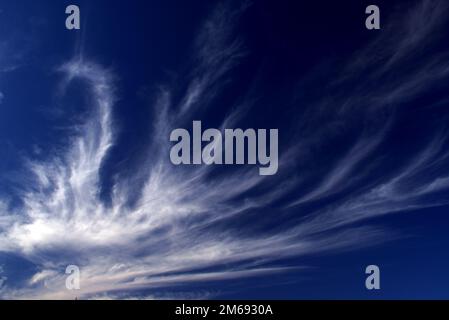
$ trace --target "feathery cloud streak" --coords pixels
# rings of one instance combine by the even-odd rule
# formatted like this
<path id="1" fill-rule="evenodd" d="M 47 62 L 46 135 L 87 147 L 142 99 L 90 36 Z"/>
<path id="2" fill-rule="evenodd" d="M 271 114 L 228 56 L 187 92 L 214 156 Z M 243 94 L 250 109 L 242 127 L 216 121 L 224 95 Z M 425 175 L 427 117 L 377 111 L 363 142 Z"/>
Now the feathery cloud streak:
<path id="1" fill-rule="evenodd" d="M 114 142 L 113 107 L 117 97 L 113 72 L 81 56 L 61 66 L 64 88 L 69 88 L 75 79 L 85 82 L 92 101 L 90 115 L 78 128 L 65 151 L 44 161 L 29 160 L 29 169 L 34 175 L 35 185 L 22 191 L 23 207 L 11 209 L 6 200 L 0 201 L 0 251 L 16 254 L 36 265 L 38 271 L 21 287 L 9 287 L 6 278 L 0 292 L 3 298 L 47 298 L 74 299 L 74 293 L 66 290 L 64 268 L 70 264 L 80 265 L 82 271 L 81 290 L 75 294 L 81 298 L 130 298 L 145 290 L 157 293 L 158 289 L 182 284 L 256 276 L 277 272 L 296 272 L 302 268 L 274 267 L 269 263 L 286 257 L 356 248 L 394 238 L 398 235 L 370 225 L 354 226 L 355 222 L 386 214 L 446 204 L 448 199 L 430 200 L 425 196 L 449 188 L 449 174 L 436 170 L 449 156 L 444 147 L 447 142 L 447 132 L 442 131 L 394 171 L 372 180 L 372 175 L 385 159 L 380 150 L 396 120 L 395 115 L 410 99 L 423 93 L 449 74 L 446 52 L 431 56 L 418 51 L 444 23 L 445 5 L 440 1 L 425 1 L 396 25 L 403 32 L 384 35 L 358 53 L 328 85 L 329 96 L 304 107 L 304 118 L 297 120 L 298 135 L 303 135 L 298 144 L 283 150 L 279 174 L 274 177 L 259 176 L 253 168 L 239 167 L 228 172 L 215 174 L 213 166 L 174 168 L 168 160 L 168 137 L 171 130 L 185 124 L 212 107 L 215 98 L 220 95 L 233 70 L 244 57 L 243 41 L 235 36 L 234 27 L 246 6 L 235 10 L 222 4 L 216 8 L 197 37 L 189 82 L 181 99 L 175 99 L 171 86 L 162 86 L 154 106 L 154 140 L 145 166 L 150 168 L 138 200 L 130 206 L 128 199 L 134 189 L 128 179 L 116 180 L 109 205 L 100 200 L 100 169 Z M 292 178 L 308 158 L 300 159 L 304 153 L 313 154 L 315 145 L 325 145 L 354 123 L 354 114 L 368 123 L 352 146 L 340 157 L 332 161 L 327 171 L 310 177 Z M 246 219 L 255 213 L 276 219 L 270 208 L 279 203 L 285 203 L 277 209 L 286 215 L 302 217 L 296 224 L 279 222 L 278 226 L 261 234 L 248 229 L 246 235 L 231 228 L 232 222 Z M 240 123 L 252 106 L 251 97 L 222 120 L 222 128 Z M 343 190 L 345 195 L 310 212 L 302 206 L 339 195 Z M 410 55 L 422 54 L 421 63 L 412 67 L 407 64 Z M 415 26 L 423 23 L 423 18 L 431 23 L 414 33 Z M 342 91 L 348 83 L 354 86 L 350 93 Z M 371 54 L 375 48 L 382 48 L 376 57 Z M 308 188 L 307 179 L 317 181 Z"/>

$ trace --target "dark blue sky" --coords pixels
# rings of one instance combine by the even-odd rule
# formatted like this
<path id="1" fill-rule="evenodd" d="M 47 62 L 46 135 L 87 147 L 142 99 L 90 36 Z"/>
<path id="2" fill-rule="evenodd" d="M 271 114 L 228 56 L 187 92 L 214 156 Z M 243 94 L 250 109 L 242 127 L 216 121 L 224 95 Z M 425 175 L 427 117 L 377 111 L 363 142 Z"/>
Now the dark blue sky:
<path id="1" fill-rule="evenodd" d="M 443 1 L 285 1 L 126 1 L 111 0 L 81 1 L 0 1 L 0 262 L 0 298 L 95 298 L 382 299 L 449 299 L 449 217 L 448 87 L 449 82 L 448 5 Z M 193 120 L 201 120 L 205 128 L 278 128 L 280 168 L 275 176 L 259 176 L 256 166 L 174 166 L 169 162 L 170 130 L 191 127 Z M 65 7 L 73 3 L 81 8 L 81 31 L 65 29 Z M 365 266 L 377 264 L 381 271 L 381 290 L 368 291 L 365 287 Z M 80 292 L 65 289 L 66 265 L 79 265 L 82 274 Z M 381 7 L 381 30 L 365 29 L 365 7 L 373 3 Z"/>

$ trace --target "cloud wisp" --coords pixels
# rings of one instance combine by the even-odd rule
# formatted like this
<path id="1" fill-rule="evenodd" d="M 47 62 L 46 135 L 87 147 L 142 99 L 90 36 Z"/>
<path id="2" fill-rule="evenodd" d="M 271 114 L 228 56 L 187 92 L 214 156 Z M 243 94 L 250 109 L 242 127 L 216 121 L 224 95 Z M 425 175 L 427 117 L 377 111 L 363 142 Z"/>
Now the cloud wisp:
<path id="1" fill-rule="evenodd" d="M 445 7 L 442 2 L 427 1 L 401 20 L 402 35 L 382 36 L 352 59 L 328 87 L 333 102 L 323 98 L 304 108 L 308 120 L 297 124 L 305 135 L 304 141 L 282 152 L 280 172 L 274 177 L 259 176 L 253 168 L 241 167 L 228 172 L 215 174 L 210 166 L 174 168 L 168 159 L 169 131 L 184 124 L 208 109 L 244 55 L 242 40 L 235 36 L 233 28 L 244 8 L 235 10 L 223 5 L 214 10 L 195 42 L 194 64 L 183 96 L 177 101 L 170 86 L 162 86 L 154 106 L 153 129 L 156 133 L 145 167 L 149 169 L 137 200 L 131 205 L 128 200 L 134 189 L 132 177 L 116 181 L 111 194 L 111 203 L 106 204 L 99 197 L 101 168 L 115 141 L 113 106 L 117 99 L 113 72 L 80 56 L 60 67 L 66 89 L 76 80 L 85 82 L 92 103 L 89 118 L 77 127 L 77 131 L 61 154 L 41 161 L 29 160 L 28 165 L 36 183 L 22 191 L 23 207 L 11 209 L 5 200 L 0 202 L 0 251 L 15 254 L 33 263 L 38 271 L 19 287 L 8 287 L 7 279 L 0 276 L 0 295 L 5 298 L 57 299 L 90 298 L 131 298 L 143 290 L 152 293 L 142 298 L 158 297 L 158 290 L 184 284 L 259 276 L 277 272 L 298 272 L 302 267 L 273 266 L 269 263 L 288 257 L 359 248 L 399 236 L 374 225 L 357 226 L 353 223 L 382 215 L 447 204 L 447 199 L 429 200 L 427 195 L 449 188 L 449 175 L 436 170 L 449 156 L 444 147 L 447 143 L 447 132 L 442 131 L 396 170 L 375 179 L 367 179 L 385 159 L 378 153 L 395 120 L 395 112 L 449 74 L 449 66 L 443 53 L 436 56 L 422 56 L 422 62 L 396 78 L 390 75 L 407 67 L 408 55 L 416 51 L 442 23 Z M 364 119 L 374 119 L 361 131 L 360 136 L 340 158 L 334 160 L 307 191 L 303 179 L 294 178 L 300 164 L 297 160 L 315 142 L 325 143 L 326 132 L 338 132 L 339 127 L 352 124 L 354 112 Z M 264 214 L 273 219 L 272 206 L 284 202 L 277 211 L 290 216 L 294 214 L 303 219 L 260 233 L 248 231 L 244 234 L 231 226 L 233 222 Z M 65 289 L 65 266 L 74 264 L 81 267 L 81 290 L 74 292 Z M 239 122 L 252 103 L 246 102 L 222 120 L 222 127 Z M 345 190 L 345 195 L 310 212 L 302 211 L 304 205 L 331 198 Z M 409 31 L 424 17 L 433 22 L 417 33 Z M 324 119 L 332 119 L 319 130 L 306 130 L 309 123 L 320 123 Z M 342 83 L 356 83 L 350 94 L 341 94 Z M 374 59 L 370 54 L 372 46 L 385 48 Z M 383 65 L 374 71 L 367 70 L 374 65 Z"/>

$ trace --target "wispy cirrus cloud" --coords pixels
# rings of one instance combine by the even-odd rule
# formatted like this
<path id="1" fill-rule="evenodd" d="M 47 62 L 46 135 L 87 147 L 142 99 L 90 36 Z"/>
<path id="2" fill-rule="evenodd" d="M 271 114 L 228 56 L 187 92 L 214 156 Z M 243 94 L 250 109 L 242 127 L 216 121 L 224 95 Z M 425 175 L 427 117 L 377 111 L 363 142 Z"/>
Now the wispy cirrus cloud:
<path id="1" fill-rule="evenodd" d="M 0 292 L 3 298 L 73 299 L 74 293 L 65 289 L 65 265 L 74 264 L 81 266 L 81 289 L 75 293 L 80 298 L 122 298 L 137 297 L 140 290 L 152 291 L 176 285 L 298 271 L 306 266 L 290 267 L 269 265 L 274 261 L 287 257 L 354 249 L 396 238 L 398 233 L 371 225 L 355 226 L 354 222 L 386 214 L 445 204 L 446 198 L 438 202 L 427 200 L 425 195 L 449 188 L 448 175 L 434 170 L 449 157 L 444 148 L 448 134 L 443 131 L 394 171 L 372 178 L 378 164 L 388 161 L 380 150 L 396 118 L 395 112 L 414 96 L 421 94 L 440 79 L 448 77 L 449 69 L 443 54 L 423 56 L 420 64 L 406 69 L 408 55 L 441 26 L 446 8 L 442 2 L 427 1 L 415 8 L 399 25 L 403 33 L 380 37 L 350 61 L 327 87 L 330 98 L 321 98 L 305 108 L 306 120 L 297 124 L 305 140 L 280 153 L 283 157 L 279 174 L 269 178 L 260 176 L 251 168 L 239 167 L 224 174 L 211 175 L 213 166 L 174 168 L 168 161 L 168 133 L 210 107 L 244 54 L 242 40 L 235 36 L 233 28 L 244 8 L 234 9 L 220 4 L 206 22 L 195 43 L 192 67 L 184 94 L 177 100 L 170 86 L 162 86 L 155 101 L 153 128 L 158 134 L 150 147 L 152 151 L 144 165 L 150 168 L 136 202 L 130 205 L 128 199 L 135 189 L 128 179 L 118 179 L 113 187 L 110 205 L 100 199 L 100 170 L 114 143 L 113 107 L 117 97 L 114 73 L 80 55 L 60 68 L 64 88 L 69 88 L 75 80 L 84 82 L 92 101 L 90 116 L 77 127 L 77 134 L 69 138 L 66 150 L 40 161 L 29 160 L 28 166 L 36 183 L 22 191 L 23 207 L 11 209 L 4 201 L 0 203 L 0 251 L 16 254 L 35 264 L 38 269 L 22 287 L 6 287 Z M 333 143 L 327 132 L 339 133 L 339 128 L 353 125 L 354 114 L 367 123 L 353 145 L 333 160 L 311 187 L 305 190 L 304 179 L 292 178 L 298 169 L 297 158 L 314 143 Z M 275 227 L 260 234 L 242 226 L 244 232 L 231 227 L 233 221 L 247 219 L 256 213 L 277 221 L 276 213 L 271 214 L 272 207 L 288 196 L 289 200 L 277 210 L 285 214 L 304 215 L 303 219 L 286 225 L 280 220 Z M 337 199 L 305 214 L 302 206 L 334 196 L 344 190 L 351 190 Z M 252 103 L 244 103 L 243 111 L 237 110 L 223 119 L 223 125 L 238 124 Z M 417 33 L 411 31 L 424 17 L 433 22 Z M 342 83 L 355 83 L 352 92 L 344 92 Z M 373 47 L 383 47 L 374 59 L 370 53 Z M 308 125 L 323 122 L 319 130 L 308 129 Z M 139 298 L 159 297 L 156 292 Z M 215 294 L 209 291 L 200 297 Z"/>

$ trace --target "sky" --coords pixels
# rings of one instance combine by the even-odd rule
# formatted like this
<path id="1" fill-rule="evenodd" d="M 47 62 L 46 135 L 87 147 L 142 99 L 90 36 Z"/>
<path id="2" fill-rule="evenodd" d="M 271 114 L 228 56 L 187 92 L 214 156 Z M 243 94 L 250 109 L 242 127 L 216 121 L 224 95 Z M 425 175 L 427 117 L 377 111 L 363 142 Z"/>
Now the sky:
<path id="1" fill-rule="evenodd" d="M 79 0 L 0 1 L 0 299 L 449 299 L 449 216 L 449 126 L 449 4 L 444 0 L 376 1 L 380 9 L 381 30 L 368 30 L 365 25 L 367 1 L 271 1 Z M 275 175 L 262 176 L 255 165 L 174 165 L 170 160 L 170 132 L 177 128 L 191 129 L 193 120 L 201 121 L 204 128 L 279 129 L 279 168 Z M 65 7 L 78 4 L 81 14 L 81 30 L 65 29 Z M 380 270 L 380 290 L 365 289 L 365 267 L 376 264 Z M 80 267 L 80 290 L 66 289 L 68 265 Z"/>

